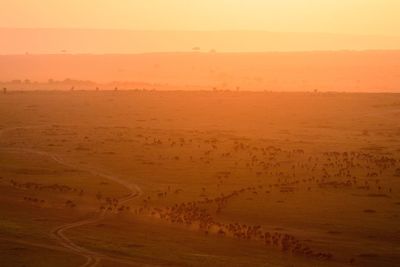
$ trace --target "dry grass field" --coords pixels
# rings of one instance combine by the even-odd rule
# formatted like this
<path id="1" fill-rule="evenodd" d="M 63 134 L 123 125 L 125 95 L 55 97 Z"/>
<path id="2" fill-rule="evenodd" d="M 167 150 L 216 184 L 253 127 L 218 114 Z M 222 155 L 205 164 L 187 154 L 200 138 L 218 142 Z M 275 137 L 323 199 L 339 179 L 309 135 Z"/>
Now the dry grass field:
<path id="1" fill-rule="evenodd" d="M 0 95 L 0 266 L 72 266 L 372 266 L 400 266 L 400 94 L 221 92 L 101 91 L 38 92 L 11 92 Z"/>

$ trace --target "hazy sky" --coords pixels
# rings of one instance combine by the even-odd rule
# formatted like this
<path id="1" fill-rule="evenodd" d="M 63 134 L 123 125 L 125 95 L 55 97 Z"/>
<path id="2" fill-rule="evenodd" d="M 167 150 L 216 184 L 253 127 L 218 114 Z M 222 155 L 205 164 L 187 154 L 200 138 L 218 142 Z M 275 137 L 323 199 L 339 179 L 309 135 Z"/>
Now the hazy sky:
<path id="1" fill-rule="evenodd" d="M 91 28 L 117 28 L 139 30 L 260 30 L 286 32 L 314 32 L 366 34 L 400 35 L 400 0 L 112 0 L 2 0 L 0 6 L 0 27 Z"/>

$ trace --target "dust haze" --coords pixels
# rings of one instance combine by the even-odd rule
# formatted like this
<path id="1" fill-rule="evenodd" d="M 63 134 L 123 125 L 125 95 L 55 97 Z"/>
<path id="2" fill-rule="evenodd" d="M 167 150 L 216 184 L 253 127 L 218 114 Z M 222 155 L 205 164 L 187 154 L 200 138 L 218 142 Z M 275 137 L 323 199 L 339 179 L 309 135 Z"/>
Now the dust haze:
<path id="1" fill-rule="evenodd" d="M 329 0 L 331 10 L 306 0 L 286 0 L 311 18 L 293 29 L 293 33 L 277 32 L 278 22 L 284 20 L 286 27 L 303 18 L 294 14 L 282 16 L 269 10 L 256 10 L 248 0 L 245 4 L 235 0 L 235 14 L 224 3 L 214 4 L 212 13 L 227 24 L 233 15 L 244 17 L 263 31 L 224 30 L 204 31 L 186 30 L 86 30 L 83 22 L 117 25 L 123 21 L 138 27 L 150 18 L 153 26 L 164 26 L 163 19 L 151 15 L 164 13 L 145 2 L 127 4 L 104 1 L 70 1 L 63 11 L 57 11 L 50 0 L 44 5 L 31 1 L 19 20 L 0 14 L 0 25 L 46 24 L 49 28 L 0 28 L 0 267 L 113 267 L 117 266 L 248 267 L 274 266 L 283 267 L 351 267 L 400 266 L 400 49 L 400 37 L 385 34 L 394 15 L 388 1 L 379 1 L 381 9 L 390 15 L 367 32 L 381 31 L 381 35 L 310 33 L 298 31 L 318 23 L 315 28 L 343 29 L 344 25 L 369 25 L 361 13 L 374 17 L 378 3 L 368 0 L 364 10 L 351 10 L 352 0 L 339 4 Z M 208 6 L 206 0 L 201 6 L 187 0 L 187 26 L 202 24 L 218 28 L 211 16 L 197 10 Z M 171 25 L 177 25 L 182 11 L 171 12 Z M 269 4 L 272 10 L 287 11 L 285 4 Z M 57 22 L 76 24 L 78 28 L 57 28 Z M 177 0 L 174 4 L 163 6 L 169 11 L 180 5 Z M 73 21 L 71 13 L 87 10 Z M 107 12 L 98 15 L 96 8 L 107 8 Z M 333 20 L 321 16 L 332 12 Z M 265 20 L 252 18 L 261 13 Z"/>

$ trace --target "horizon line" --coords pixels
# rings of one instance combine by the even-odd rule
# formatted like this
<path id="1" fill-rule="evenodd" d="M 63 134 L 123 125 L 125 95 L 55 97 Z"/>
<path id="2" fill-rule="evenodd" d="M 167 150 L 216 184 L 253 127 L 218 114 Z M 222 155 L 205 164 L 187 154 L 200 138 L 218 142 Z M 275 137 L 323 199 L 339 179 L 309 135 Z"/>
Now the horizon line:
<path id="1" fill-rule="evenodd" d="M 220 32 L 233 33 L 259 33 L 282 34 L 301 34 L 322 35 L 345 36 L 370 37 L 383 37 L 400 38 L 400 35 L 379 34 L 377 33 L 372 34 L 360 33 L 347 33 L 329 32 L 307 31 L 291 32 L 293 31 L 276 31 L 256 29 L 218 29 L 214 30 L 200 29 L 187 30 L 189 29 L 140 29 L 118 28 L 110 28 L 74 27 L 18 27 L 0 26 L 0 30 L 64 30 L 87 31 L 115 31 L 138 32 L 148 32 L 159 33 L 163 32 L 168 33 L 178 32 L 187 33 L 216 33 Z"/>
<path id="2" fill-rule="evenodd" d="M 269 51 L 208 51 L 205 50 L 201 51 L 163 51 L 143 52 L 121 53 L 69 53 L 65 52 L 55 53 L 33 53 L 27 52 L 18 54 L 14 53 L 10 54 L 0 54 L 0 58 L 2 56 L 124 56 L 145 55 L 149 55 L 158 54 L 163 55 L 172 54 L 198 54 L 202 55 L 219 54 L 225 54 L 236 55 L 241 54 L 245 55 L 264 54 L 289 54 L 300 53 L 304 54 L 317 53 L 357 53 L 380 52 L 400 52 L 400 47 L 395 49 L 348 49 L 326 50 L 320 50 L 316 49 L 312 50 L 305 50 Z"/>

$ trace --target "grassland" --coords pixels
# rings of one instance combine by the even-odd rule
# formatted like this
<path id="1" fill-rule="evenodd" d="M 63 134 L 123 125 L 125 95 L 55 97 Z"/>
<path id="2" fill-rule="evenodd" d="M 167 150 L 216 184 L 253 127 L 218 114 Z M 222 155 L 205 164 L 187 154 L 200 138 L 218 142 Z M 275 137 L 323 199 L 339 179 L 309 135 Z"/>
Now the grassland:
<path id="1" fill-rule="evenodd" d="M 400 94 L 222 92 L 159 92 L 155 91 L 39 92 L 12 92 L 0 96 L 0 266 L 398 266 L 400 258 Z"/>

